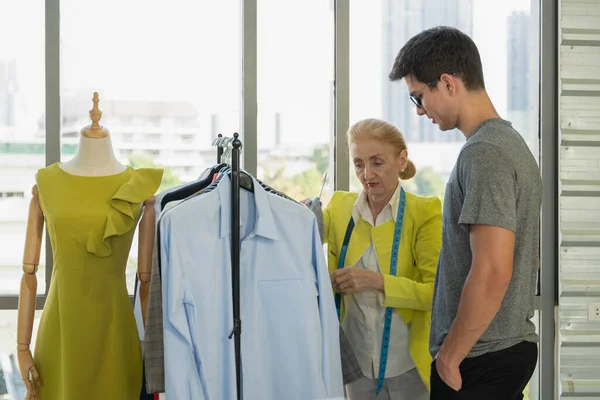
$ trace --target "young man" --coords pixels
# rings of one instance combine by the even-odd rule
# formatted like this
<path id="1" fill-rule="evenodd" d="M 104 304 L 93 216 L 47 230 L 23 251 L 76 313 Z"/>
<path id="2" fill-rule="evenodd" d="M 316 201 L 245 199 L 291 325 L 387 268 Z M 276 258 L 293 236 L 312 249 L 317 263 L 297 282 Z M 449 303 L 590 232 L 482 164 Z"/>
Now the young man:
<path id="1" fill-rule="evenodd" d="M 443 131 L 458 128 L 466 138 L 446 188 L 443 211 L 443 238 L 436 279 L 432 315 L 430 349 L 433 359 L 431 378 L 431 399 L 523 399 L 522 392 L 536 367 L 538 338 L 532 322 L 538 260 L 539 234 L 539 216 L 542 198 L 540 173 L 536 161 L 524 140 L 510 123 L 500 118 L 486 92 L 479 52 L 471 38 L 455 28 L 438 27 L 421 32 L 409 40 L 399 52 L 389 77 L 393 81 L 404 79 L 418 115 L 427 117 Z"/>

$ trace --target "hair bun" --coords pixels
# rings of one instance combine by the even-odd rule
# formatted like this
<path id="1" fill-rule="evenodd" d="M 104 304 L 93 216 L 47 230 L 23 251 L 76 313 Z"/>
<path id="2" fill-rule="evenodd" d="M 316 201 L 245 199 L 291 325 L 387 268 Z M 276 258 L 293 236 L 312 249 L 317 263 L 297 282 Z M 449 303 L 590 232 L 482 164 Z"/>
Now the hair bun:
<path id="1" fill-rule="evenodd" d="M 399 177 L 403 180 L 408 180 L 412 178 L 416 175 L 417 170 L 415 164 L 410 160 L 408 160 L 407 166 L 405 170 L 400 172 Z"/>

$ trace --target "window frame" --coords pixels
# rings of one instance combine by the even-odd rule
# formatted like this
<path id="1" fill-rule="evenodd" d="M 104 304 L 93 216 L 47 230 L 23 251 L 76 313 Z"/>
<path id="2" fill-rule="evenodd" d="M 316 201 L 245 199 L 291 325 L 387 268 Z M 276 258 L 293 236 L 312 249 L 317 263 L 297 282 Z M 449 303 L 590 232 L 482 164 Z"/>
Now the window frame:
<path id="1" fill-rule="evenodd" d="M 536 304 L 536 309 L 540 310 L 540 398 L 554 398 L 554 393 L 558 390 L 555 380 L 555 309 L 557 305 L 558 242 L 558 213 L 557 209 L 558 183 L 558 111 L 558 0 L 539 0 L 540 24 L 540 72 L 539 117 L 540 163 L 544 188 L 544 202 L 541 214 L 541 295 Z M 334 128 L 330 140 L 335 190 L 349 190 L 350 179 L 349 156 L 346 132 L 349 126 L 350 80 L 350 0 L 330 0 L 334 8 L 335 28 Z M 249 173 L 256 174 L 258 157 L 257 144 L 257 0 L 241 0 L 242 46 L 242 88 L 240 122 L 243 145 L 243 166 Z M 60 161 L 61 142 L 60 21 L 60 0 L 45 0 L 45 112 L 46 124 L 45 147 L 45 166 Z M 49 290 L 53 267 L 51 246 L 46 233 L 45 292 L 36 298 L 36 310 L 42 310 Z M 18 294 L 0 296 L 0 310 L 18 310 Z"/>
<path id="2" fill-rule="evenodd" d="M 541 257 L 540 262 L 540 296 L 535 308 L 539 310 L 540 320 L 539 368 L 539 391 L 540 399 L 555 399 L 555 394 L 559 394 L 555 338 L 557 329 L 555 315 L 558 304 L 558 296 L 557 292 L 559 239 L 558 220 L 558 198 L 559 194 L 558 179 L 559 124 L 558 119 L 558 86 L 559 78 L 558 71 L 559 43 L 558 39 L 559 31 L 559 0 L 539 0 L 539 63 L 539 88 L 539 125 L 538 136 L 540 143 L 540 164 L 543 189 L 543 199 L 540 222 Z"/>

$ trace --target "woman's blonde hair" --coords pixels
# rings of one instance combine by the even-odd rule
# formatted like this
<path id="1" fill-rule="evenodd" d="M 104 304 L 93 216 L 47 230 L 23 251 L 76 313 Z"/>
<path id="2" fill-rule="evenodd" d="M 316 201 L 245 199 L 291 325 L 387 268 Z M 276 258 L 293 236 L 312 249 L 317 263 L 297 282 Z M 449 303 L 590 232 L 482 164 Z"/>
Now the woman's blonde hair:
<path id="1" fill-rule="evenodd" d="M 370 118 L 361 120 L 357 122 L 350 127 L 347 134 L 349 148 L 352 143 L 362 139 L 370 138 L 379 140 L 394 147 L 398 154 L 404 150 L 407 150 L 406 142 L 404 137 L 400 130 L 390 123 L 379 119 Z M 400 178 L 404 180 L 410 179 L 415 176 L 417 170 L 415 164 L 410 160 L 408 160 L 407 168 L 399 173 Z"/>

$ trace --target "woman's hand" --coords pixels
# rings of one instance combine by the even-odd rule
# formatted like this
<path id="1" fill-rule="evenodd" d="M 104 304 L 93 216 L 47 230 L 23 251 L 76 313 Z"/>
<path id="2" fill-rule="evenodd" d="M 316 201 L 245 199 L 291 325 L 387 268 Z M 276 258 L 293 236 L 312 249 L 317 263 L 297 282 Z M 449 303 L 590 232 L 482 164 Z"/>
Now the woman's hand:
<path id="1" fill-rule="evenodd" d="M 330 277 L 333 286 L 336 292 L 344 294 L 358 293 L 371 290 L 377 290 L 383 293 L 384 289 L 383 274 L 376 272 L 353 267 L 344 267 L 333 272 Z"/>

